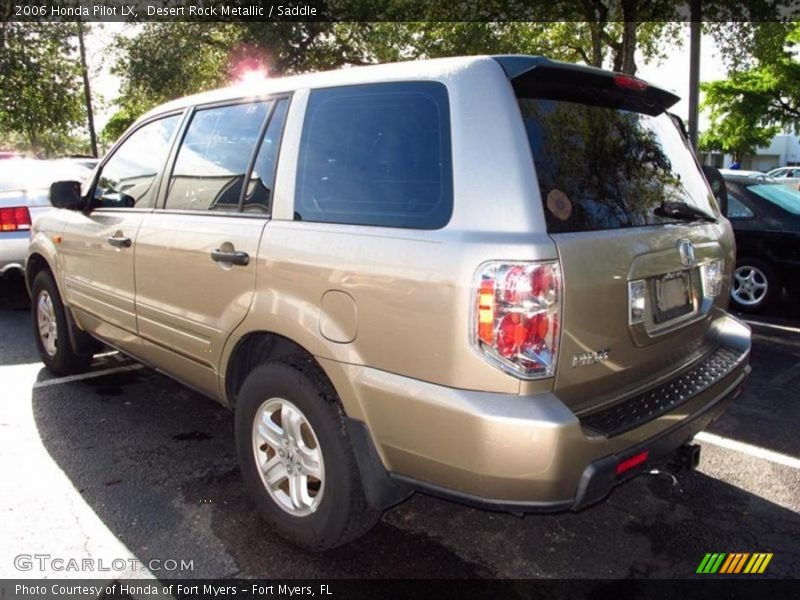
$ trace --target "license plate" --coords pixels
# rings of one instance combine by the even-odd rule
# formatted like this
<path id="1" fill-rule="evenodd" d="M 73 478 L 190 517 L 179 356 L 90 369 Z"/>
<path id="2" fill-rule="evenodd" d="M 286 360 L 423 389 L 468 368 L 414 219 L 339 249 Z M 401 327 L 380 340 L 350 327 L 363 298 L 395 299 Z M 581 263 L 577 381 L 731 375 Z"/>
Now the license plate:
<path id="1" fill-rule="evenodd" d="M 691 275 L 689 270 L 667 274 L 655 280 L 655 292 L 657 309 L 656 320 L 660 322 L 672 319 L 692 311 L 691 281 Z"/>

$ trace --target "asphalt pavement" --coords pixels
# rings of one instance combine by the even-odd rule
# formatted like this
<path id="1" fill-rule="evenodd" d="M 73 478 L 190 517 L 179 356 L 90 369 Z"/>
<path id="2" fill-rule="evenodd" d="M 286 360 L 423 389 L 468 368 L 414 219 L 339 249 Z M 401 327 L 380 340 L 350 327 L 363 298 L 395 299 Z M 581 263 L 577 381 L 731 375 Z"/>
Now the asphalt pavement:
<path id="1" fill-rule="evenodd" d="M 800 313 L 788 298 L 769 315 L 746 319 L 754 324 L 751 383 L 725 415 L 701 436 L 702 458 L 699 471 L 641 476 L 616 489 L 607 501 L 578 513 L 520 517 L 478 510 L 418 494 L 386 513 L 374 531 L 348 546 L 321 554 L 307 553 L 281 540 L 263 523 L 242 488 L 235 456 L 231 413 L 164 376 L 113 353 L 96 359 L 96 376 L 74 380 L 56 379 L 43 368 L 36 353 L 27 301 L 21 283 L 0 281 L 0 526 L 4 540 L 0 552 L 0 577 L 87 576 L 54 567 L 52 558 L 92 559 L 95 566 L 118 559 L 141 561 L 152 568 L 102 571 L 97 576 L 321 578 L 547 578 L 692 577 L 707 552 L 774 552 L 765 577 L 800 577 Z M 171 560 L 187 563 L 184 568 L 158 572 L 153 566 Z M 27 569 L 24 558 L 38 553 L 51 557 Z"/>

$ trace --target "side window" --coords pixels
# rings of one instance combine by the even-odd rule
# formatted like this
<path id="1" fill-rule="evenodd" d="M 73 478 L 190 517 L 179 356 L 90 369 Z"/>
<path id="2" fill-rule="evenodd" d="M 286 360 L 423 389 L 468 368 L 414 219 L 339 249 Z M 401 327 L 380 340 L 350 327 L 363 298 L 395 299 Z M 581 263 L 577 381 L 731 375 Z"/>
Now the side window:
<path id="1" fill-rule="evenodd" d="M 310 96 L 300 144 L 295 205 L 296 219 L 308 221 L 428 229 L 442 228 L 449 220 L 452 212 L 453 196 L 448 95 L 444 85 L 434 82 L 400 82 L 340 87 L 313 91 Z"/>
<path id="2" fill-rule="evenodd" d="M 197 110 L 193 116 L 180 147 L 170 180 L 165 208 L 175 210 L 215 210 L 238 211 L 244 177 L 271 102 L 258 102 Z"/>
<path id="3" fill-rule="evenodd" d="M 249 180 L 243 206 L 244 212 L 257 212 L 270 214 L 275 172 L 281 138 L 288 106 L 288 100 L 282 99 L 277 102 L 258 152 Z"/>
<path id="4" fill-rule="evenodd" d="M 753 212 L 739 199 L 731 193 L 729 188 L 728 193 L 727 217 L 730 219 L 743 218 L 749 218 L 754 216 Z"/>
<path id="5" fill-rule="evenodd" d="M 122 143 L 102 168 L 94 194 L 93 208 L 153 208 L 155 200 L 154 182 L 168 156 L 173 135 L 181 119 L 181 115 L 174 115 L 147 124 L 137 130 Z"/>

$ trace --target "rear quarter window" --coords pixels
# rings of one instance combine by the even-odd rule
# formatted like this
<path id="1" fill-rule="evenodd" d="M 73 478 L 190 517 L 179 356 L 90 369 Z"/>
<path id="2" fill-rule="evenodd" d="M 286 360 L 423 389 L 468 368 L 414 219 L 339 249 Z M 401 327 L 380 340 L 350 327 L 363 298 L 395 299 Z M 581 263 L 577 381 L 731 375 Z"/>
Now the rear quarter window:
<path id="1" fill-rule="evenodd" d="M 303 128 L 299 153 L 295 208 L 295 219 L 307 221 L 437 230 L 446 225 L 452 213 L 453 196 L 449 110 L 447 91 L 444 85 L 436 82 L 395 82 L 322 89 L 311 92 Z"/>

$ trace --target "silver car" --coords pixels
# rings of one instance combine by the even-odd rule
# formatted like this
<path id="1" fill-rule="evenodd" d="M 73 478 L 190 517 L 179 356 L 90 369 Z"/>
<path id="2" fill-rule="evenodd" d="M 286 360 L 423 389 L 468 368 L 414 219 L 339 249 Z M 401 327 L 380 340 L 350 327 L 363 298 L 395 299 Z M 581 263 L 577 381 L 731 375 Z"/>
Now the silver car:
<path id="1" fill-rule="evenodd" d="M 65 179 L 84 180 L 92 171 L 74 162 L 28 159 L 11 159 L 0 162 L 0 277 L 16 273 L 23 275 L 32 224 L 38 216 L 52 208 L 48 199 L 49 188 L 52 182 Z"/>

